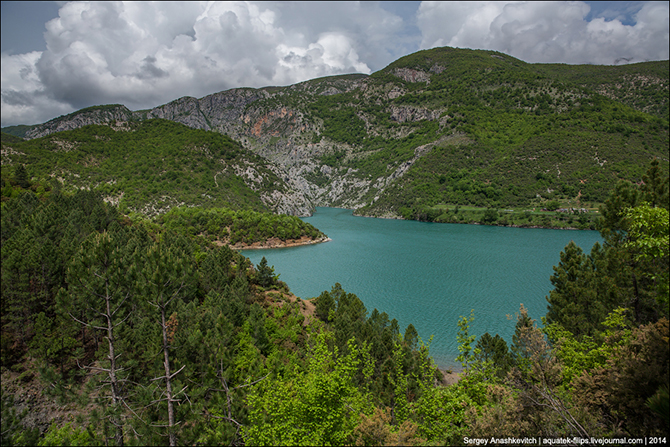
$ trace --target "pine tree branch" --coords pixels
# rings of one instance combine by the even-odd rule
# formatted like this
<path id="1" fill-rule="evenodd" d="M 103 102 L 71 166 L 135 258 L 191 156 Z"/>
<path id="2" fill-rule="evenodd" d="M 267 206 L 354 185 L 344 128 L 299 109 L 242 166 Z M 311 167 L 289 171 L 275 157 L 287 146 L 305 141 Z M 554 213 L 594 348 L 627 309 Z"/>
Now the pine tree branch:
<path id="1" fill-rule="evenodd" d="M 174 377 L 185 368 L 186 365 L 183 365 L 179 370 L 171 374 L 169 377 L 171 380 Z"/>
<path id="2" fill-rule="evenodd" d="M 69 312 L 67 313 L 77 322 L 87 327 L 93 328 L 94 329 L 106 331 L 108 329 L 107 328 L 96 326 L 90 323 L 87 323 L 80 320 L 75 317 Z"/>
<path id="3" fill-rule="evenodd" d="M 111 312 L 110 316 L 114 316 L 119 309 L 120 309 L 127 299 L 131 296 L 131 292 L 130 291 L 126 293 L 126 295 L 113 311 Z"/>
<path id="4" fill-rule="evenodd" d="M 79 363 L 79 359 L 76 359 L 77 364 L 80 369 L 86 369 L 95 370 L 103 372 L 110 372 L 110 369 L 106 369 L 92 366 L 85 366 L 87 365 L 81 366 Z"/>

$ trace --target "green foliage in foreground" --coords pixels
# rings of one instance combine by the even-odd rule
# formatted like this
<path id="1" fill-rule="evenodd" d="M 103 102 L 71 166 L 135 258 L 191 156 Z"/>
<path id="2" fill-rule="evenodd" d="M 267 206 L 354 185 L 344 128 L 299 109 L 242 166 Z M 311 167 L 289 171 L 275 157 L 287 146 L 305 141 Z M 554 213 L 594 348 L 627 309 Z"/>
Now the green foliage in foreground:
<path id="1" fill-rule="evenodd" d="M 43 438 L 39 440 L 38 446 L 90 446 L 103 445 L 96 440 L 93 428 L 90 426 L 86 428 L 74 427 L 71 423 L 67 423 L 61 427 L 59 427 L 55 424 L 51 425 L 49 429 Z"/>
<path id="2" fill-rule="evenodd" d="M 14 406 L 14 399 L 4 389 L 0 391 L 1 407 L 1 420 L 0 443 L 4 446 L 25 446 L 36 445 L 40 435 L 39 430 L 35 428 L 27 428 L 22 425 L 23 419 L 27 416 L 28 412 L 27 408 L 19 414 Z"/>
<path id="3" fill-rule="evenodd" d="M 335 296 L 331 322 L 313 321 L 305 328 L 304 304 L 291 301 L 282 285 L 263 262 L 255 268 L 239 253 L 153 225 L 135 224 L 102 201 L 95 192 L 81 191 L 72 196 L 55 192 L 41 200 L 29 191 L 6 202 L 2 212 L 2 368 L 20 365 L 30 356 L 39 368 L 23 381 L 37 376 L 46 386 L 44 398 L 79 408 L 92 404 L 93 411 L 88 411 L 72 426 L 53 426 L 38 442 L 44 445 L 59 443 L 154 445 L 173 438 L 176 443 L 227 444 L 267 433 L 272 423 L 260 416 L 263 411 L 278 412 L 281 408 L 262 406 L 269 394 L 259 392 L 263 389 L 294 393 L 307 399 L 294 417 L 308 428 L 323 423 L 320 416 L 312 413 L 312 404 L 323 403 L 340 409 L 342 413 L 325 412 L 335 418 L 330 430 L 320 430 L 324 442 L 354 441 L 361 413 L 371 414 L 376 403 L 413 402 L 418 394 L 418 386 L 411 378 L 420 355 L 416 332 L 411 325 L 401 339 L 396 321 L 375 310 L 369 319 L 361 300 L 337 286 L 328 294 Z M 3 399 L 3 443 L 20 443 L 37 435 L 23 428 L 24 415 L 11 411 L 12 401 Z M 385 395 L 377 391 L 390 388 L 391 392 Z"/>
<path id="4" fill-rule="evenodd" d="M 370 381 L 373 369 L 373 365 L 369 355 L 364 349 L 361 353 L 352 339 L 349 344 L 347 355 L 339 356 L 336 347 L 334 352 L 329 352 L 325 333 L 321 333 L 316 336 L 315 345 L 312 349 L 306 365 L 306 371 L 289 372 L 286 376 L 263 382 L 256 387 L 248 397 L 248 402 L 251 408 L 250 417 L 250 426 L 244 430 L 245 440 L 249 445 L 342 445 L 350 441 L 361 413 L 369 413 L 370 397 L 356 386 L 356 375 L 361 368 L 364 381 Z"/>
<path id="5" fill-rule="evenodd" d="M 669 243 L 669 216 L 668 209 L 652 207 L 647 203 L 642 204 L 627 211 L 625 217 L 630 222 L 628 247 L 639 251 L 638 260 L 650 260 L 656 258 L 668 257 Z"/>

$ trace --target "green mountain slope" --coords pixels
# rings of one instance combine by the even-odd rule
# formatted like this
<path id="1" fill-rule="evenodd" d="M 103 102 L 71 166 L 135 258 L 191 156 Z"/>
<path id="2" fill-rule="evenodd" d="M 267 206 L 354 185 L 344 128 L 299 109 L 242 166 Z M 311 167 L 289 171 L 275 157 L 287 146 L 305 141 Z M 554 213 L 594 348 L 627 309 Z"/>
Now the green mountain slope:
<path id="1" fill-rule="evenodd" d="M 354 92 L 320 98 L 312 108 L 324 119 L 324 135 L 359 148 L 343 156 L 322 158 L 325 163 L 355 170 L 361 179 L 372 178 L 390 185 L 379 194 L 380 188 L 373 188 L 362 198 L 370 202 L 357 212 L 367 215 L 401 215 L 411 218 L 440 203 L 500 207 L 528 206 L 539 198 L 590 201 L 602 201 L 619 178 L 639 181 L 647 163 L 654 158 L 660 158 L 667 172 L 668 148 L 668 120 L 641 111 L 575 84 L 568 76 L 562 76 L 559 69 L 546 75 L 546 67 L 524 63 L 502 54 L 482 51 L 436 49 L 413 54 L 372 75 L 366 91 L 358 95 Z M 597 67 L 590 73 L 590 79 L 598 79 L 602 70 Z M 384 132 L 396 132 L 396 138 L 385 137 Z M 615 76 L 602 77 L 600 86 Z M 651 108 L 640 100 L 636 104 Z M 623 76 L 631 76 L 628 68 Z M 587 66 L 578 68 L 587 73 Z"/>
<path id="2" fill-rule="evenodd" d="M 4 135 L 13 136 L 19 138 L 23 138 L 26 136 L 27 132 L 31 130 L 37 126 L 33 125 L 34 126 L 27 125 L 18 125 L 14 126 L 9 126 L 2 129 L 3 139 Z"/>
<path id="3" fill-rule="evenodd" d="M 669 110 L 668 106 L 667 83 L 670 66 L 667 61 L 652 61 L 643 63 L 617 66 L 604 66 L 582 65 L 578 66 L 562 64 L 545 64 L 536 66 L 537 71 L 561 80 L 566 83 L 570 82 L 624 103 L 634 108 L 663 118 L 668 121 Z"/>
<path id="4" fill-rule="evenodd" d="M 3 134 L 2 174 L 4 186 L 10 191 L 2 196 L 12 196 L 9 181 L 15 174 L 17 165 L 23 165 L 35 185 L 41 185 L 42 189 L 56 187 L 68 189 L 93 189 L 102 193 L 108 202 L 118 204 L 123 212 L 136 212 L 149 216 L 163 213 L 176 206 L 223 207 L 261 211 L 290 211 L 280 208 L 289 206 L 293 190 L 274 172 L 281 173 L 277 167 L 243 148 L 240 144 L 221 134 L 188 128 L 184 125 L 164 120 L 149 120 L 144 122 L 118 123 L 111 125 L 92 125 L 27 141 Z"/>

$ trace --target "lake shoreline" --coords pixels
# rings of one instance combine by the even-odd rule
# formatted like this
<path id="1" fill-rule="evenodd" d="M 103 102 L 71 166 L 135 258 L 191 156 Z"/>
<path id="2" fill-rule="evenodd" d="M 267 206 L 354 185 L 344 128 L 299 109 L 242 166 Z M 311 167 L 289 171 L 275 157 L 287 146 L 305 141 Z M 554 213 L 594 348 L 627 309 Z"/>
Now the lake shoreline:
<path id="1" fill-rule="evenodd" d="M 284 248 L 318 244 L 331 241 L 332 239 L 326 236 L 316 239 L 312 239 L 304 235 L 301 239 L 294 239 L 282 240 L 276 237 L 268 239 L 264 241 L 260 241 L 249 244 L 239 243 L 228 246 L 232 249 L 239 250 L 250 250 L 267 249 Z"/>
<path id="2" fill-rule="evenodd" d="M 443 385 L 448 386 L 456 384 L 462 378 L 463 372 L 462 370 L 457 371 L 448 369 L 438 368 L 443 377 L 442 382 Z"/>
<path id="3" fill-rule="evenodd" d="M 519 311 L 520 303 L 524 303 L 531 317 L 536 318 L 546 314 L 546 297 L 552 288 L 550 279 L 554 267 L 560 260 L 560 253 L 571 240 L 581 247 L 591 247 L 602 239 L 596 231 L 563 232 L 559 231 L 523 231 L 514 229 L 464 225 L 432 225 L 406 220 L 359 219 L 349 209 L 318 207 L 313 216 L 304 220 L 333 239 L 332 243 L 278 250 L 245 250 L 241 252 L 256 266 L 264 258 L 296 296 L 304 299 L 317 297 L 338 282 L 347 293 L 354 294 L 361 299 L 370 315 L 373 309 L 387 313 L 389 321 L 397 319 L 400 333 L 411 323 L 425 342 L 432 333 L 436 336 L 429 348 L 438 368 L 457 373 L 463 368 L 454 360 L 458 354 L 456 335 L 459 316 L 468 315 L 473 308 L 476 316 L 470 333 L 499 335 L 509 343 L 514 334 L 514 324 L 505 317 Z"/>
<path id="4" fill-rule="evenodd" d="M 530 225 L 524 225 L 510 224 L 506 225 L 493 223 L 489 224 L 478 222 L 435 222 L 418 220 L 408 219 L 398 216 L 372 216 L 356 214 L 356 210 L 350 209 L 353 213 L 352 215 L 356 217 L 373 218 L 389 220 L 393 220 L 412 221 L 428 223 L 448 224 L 467 225 L 471 225 L 490 226 L 508 228 L 535 229 L 569 230 L 580 231 L 594 231 L 590 228 L 586 228 L 582 229 L 574 227 L 560 227 L 552 226 Z"/>

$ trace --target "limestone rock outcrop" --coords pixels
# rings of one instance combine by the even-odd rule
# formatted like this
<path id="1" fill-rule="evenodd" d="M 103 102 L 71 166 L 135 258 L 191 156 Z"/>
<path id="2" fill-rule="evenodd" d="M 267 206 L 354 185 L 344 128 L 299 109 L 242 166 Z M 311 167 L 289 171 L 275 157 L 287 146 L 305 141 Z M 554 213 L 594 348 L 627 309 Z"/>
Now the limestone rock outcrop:
<path id="1" fill-rule="evenodd" d="M 123 105 L 113 105 L 109 106 L 93 107 L 78 111 L 68 115 L 59 117 L 49 121 L 28 131 L 26 135 L 26 139 L 30 139 L 39 138 L 53 133 L 75 129 L 94 124 L 104 124 L 117 121 L 127 121 L 133 119 L 133 113 Z"/>

